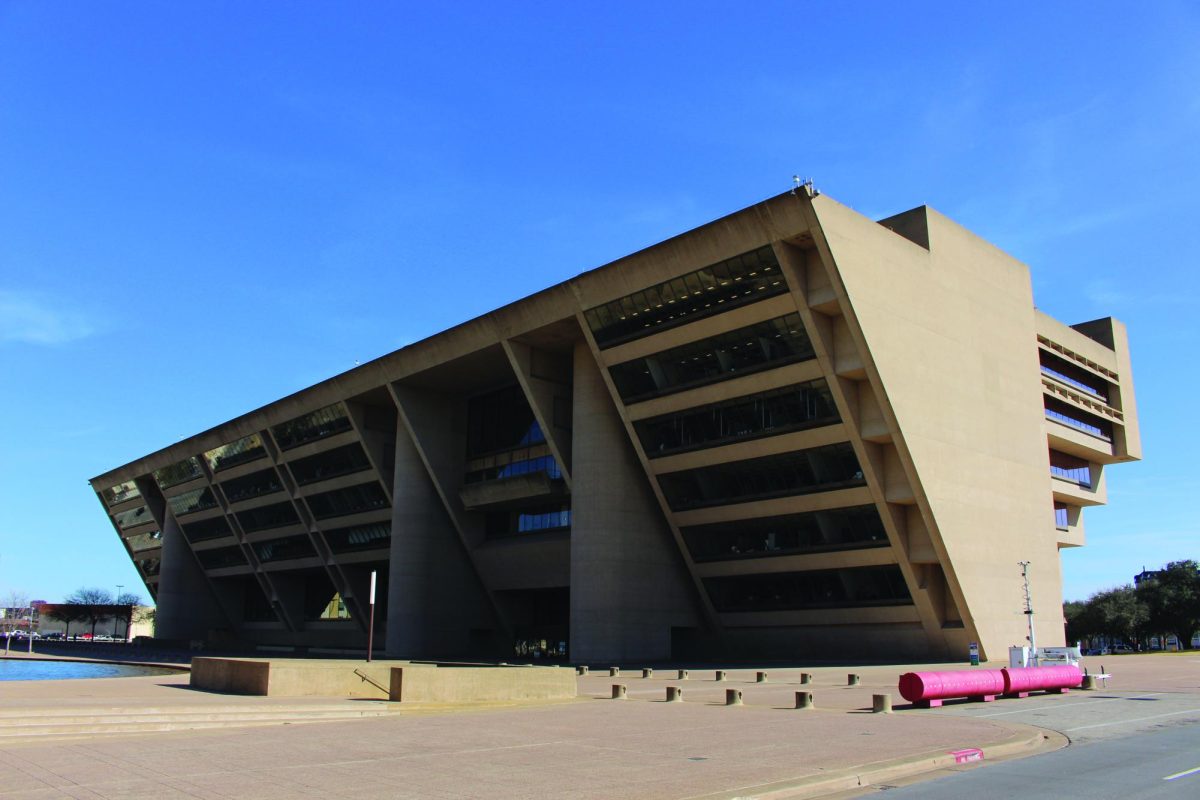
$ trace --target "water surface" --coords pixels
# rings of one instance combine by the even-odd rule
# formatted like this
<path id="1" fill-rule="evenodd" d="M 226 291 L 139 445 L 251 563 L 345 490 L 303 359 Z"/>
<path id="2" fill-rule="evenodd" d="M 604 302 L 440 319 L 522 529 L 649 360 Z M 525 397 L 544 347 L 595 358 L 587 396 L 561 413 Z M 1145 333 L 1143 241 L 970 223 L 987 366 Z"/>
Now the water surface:
<path id="1" fill-rule="evenodd" d="M 35 680 L 50 680 L 139 676 L 172 674 L 173 671 L 155 667 L 132 666 L 100 663 L 86 663 L 80 662 L 2 659 L 0 663 L 0 681 Z"/>

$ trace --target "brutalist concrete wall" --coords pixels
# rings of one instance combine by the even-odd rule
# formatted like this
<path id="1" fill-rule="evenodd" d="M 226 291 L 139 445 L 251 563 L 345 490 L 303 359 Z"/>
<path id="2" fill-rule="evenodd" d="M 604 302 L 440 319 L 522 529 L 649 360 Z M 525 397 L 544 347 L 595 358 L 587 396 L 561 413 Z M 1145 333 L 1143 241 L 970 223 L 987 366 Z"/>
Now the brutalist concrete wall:
<path id="1" fill-rule="evenodd" d="M 573 411 L 573 467 L 571 563 L 570 655 L 575 662 L 666 659 L 671 657 L 671 631 L 674 626 L 691 627 L 699 625 L 681 557 L 590 350 L 581 342 L 575 352 Z"/>

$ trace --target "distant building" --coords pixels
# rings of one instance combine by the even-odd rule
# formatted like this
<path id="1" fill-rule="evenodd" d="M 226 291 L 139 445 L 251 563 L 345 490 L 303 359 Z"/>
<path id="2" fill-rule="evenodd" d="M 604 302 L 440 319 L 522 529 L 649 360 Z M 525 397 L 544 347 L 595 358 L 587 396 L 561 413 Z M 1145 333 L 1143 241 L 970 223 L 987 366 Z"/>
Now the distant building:
<path id="1" fill-rule="evenodd" d="M 1026 266 L 925 206 L 876 222 L 824 197 L 800 191 L 771 199 L 518 301 L 98 476 L 92 486 L 158 606 L 159 635 L 171 639 L 219 638 L 272 646 L 363 648 L 367 640 L 369 575 L 379 574 L 376 644 L 394 656 L 564 656 L 579 662 L 680 658 L 964 657 L 971 641 L 994 659 L 1026 638 L 1020 561 L 1029 561 L 1039 645 L 1063 645 L 1059 549 L 1084 544 L 1082 508 L 1106 502 L 1104 466 L 1141 457 L 1126 328 L 1111 317 L 1067 326 L 1036 310 Z M 446 280 L 454 281 L 453 258 L 489 259 L 486 241 L 447 249 Z M 184 386 L 185 366 L 161 366 L 168 386 Z M 397 296 L 397 318 L 422 298 Z M 497 281 L 521 266 L 497 264 Z"/>
<path id="2" fill-rule="evenodd" d="M 96 636 L 105 636 L 121 641 L 129 641 L 139 636 L 154 636 L 154 623 L 148 613 L 153 609 L 148 606 L 110 605 L 99 608 L 100 616 L 94 632 Z M 42 604 L 38 630 L 44 637 L 50 634 L 61 634 L 76 637 L 93 633 L 91 621 L 84 619 L 76 619 L 68 623 L 56 617 L 56 612 L 67 604 Z"/>

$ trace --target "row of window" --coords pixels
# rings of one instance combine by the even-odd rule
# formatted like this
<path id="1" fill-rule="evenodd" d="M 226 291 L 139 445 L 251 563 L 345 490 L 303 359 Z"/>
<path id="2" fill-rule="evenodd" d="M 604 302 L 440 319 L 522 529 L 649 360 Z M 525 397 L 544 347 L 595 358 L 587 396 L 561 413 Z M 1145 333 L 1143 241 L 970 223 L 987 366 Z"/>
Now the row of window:
<path id="1" fill-rule="evenodd" d="M 837 423 L 840 419 L 825 380 L 820 379 L 810 382 L 638 421 L 633 424 L 645 451 L 650 458 L 721 444 L 732 441 L 757 438 L 815 426 Z"/>
<path id="2" fill-rule="evenodd" d="M 111 506 L 129 499 L 140 497 L 141 493 L 136 484 L 132 479 L 115 485 L 101 491 L 101 495 L 106 504 Z"/>
<path id="3" fill-rule="evenodd" d="M 261 436 L 258 432 L 205 452 L 204 457 L 213 473 L 264 457 L 267 453 Z"/>
<path id="4" fill-rule="evenodd" d="M 569 529 L 571 525 L 571 508 L 566 504 L 520 509 L 507 509 L 488 513 L 485 520 L 485 532 L 488 537 L 501 537 L 521 533 L 528 533 L 544 531 Z"/>
<path id="5" fill-rule="evenodd" d="M 207 486 L 167 498 L 168 505 L 176 517 L 213 508 L 218 505 L 215 495 L 211 487 Z"/>
<path id="6" fill-rule="evenodd" d="M 344 432 L 352 428 L 345 406 L 339 402 L 272 427 L 272 434 L 280 450 L 288 450 L 304 444 Z"/>
<path id="7" fill-rule="evenodd" d="M 1039 355 L 1041 371 L 1046 374 L 1102 401 L 1107 402 L 1108 398 L 1108 383 L 1102 378 L 1086 370 L 1069 360 L 1043 350 L 1039 350 Z"/>
<path id="8" fill-rule="evenodd" d="M 1055 523 L 1057 528 L 1065 529 L 1069 527 L 1069 515 L 1068 508 L 1064 505 L 1056 503 L 1054 507 L 1055 519 Z"/>
<path id="9" fill-rule="evenodd" d="M 626 403 L 632 403 L 768 368 L 813 358 L 814 354 L 810 340 L 798 315 L 790 314 L 612 366 L 610 372 L 619 393 Z"/>
<path id="10" fill-rule="evenodd" d="M 832 490 L 865 484 L 863 474 L 851 446 L 847 442 L 799 451 L 663 474 L 657 477 L 671 510 L 678 511 L 768 498 Z"/>
<path id="11" fill-rule="evenodd" d="M 703 562 L 790 555 L 804 553 L 888 546 L 887 534 L 875 506 L 866 505 L 840 509 L 684 527 L 680 530 L 693 560 Z"/>
<path id="12" fill-rule="evenodd" d="M 222 482 L 221 487 L 229 504 L 251 499 L 280 491 L 284 488 L 279 476 L 274 469 L 269 468 L 254 473 Z"/>
<path id="13" fill-rule="evenodd" d="M 1082 411 L 1047 396 L 1045 400 L 1045 417 L 1074 428 L 1106 441 L 1111 441 L 1112 427 L 1110 422 Z"/>
<path id="14" fill-rule="evenodd" d="M 271 562 L 316 556 L 316 551 L 307 535 L 296 535 L 263 542 L 257 542 L 252 545 L 256 556 L 260 562 Z"/>
<path id="15" fill-rule="evenodd" d="M 130 537 L 125 540 L 130 550 L 134 553 L 157 548 L 161 546 L 162 533 L 158 530 L 140 534 Z"/>
<path id="16" fill-rule="evenodd" d="M 545 455 L 537 457 L 510 462 L 505 464 L 467 472 L 464 478 L 464 482 L 470 484 L 504 479 L 529 474 L 544 473 L 554 480 L 562 477 L 561 470 L 553 456 Z"/>
<path id="17" fill-rule="evenodd" d="M 911 597 L 898 565 L 815 571 L 729 576 L 704 579 L 704 585 L 717 612 L 733 612 L 773 611 L 912 604 Z"/>
<path id="18" fill-rule="evenodd" d="M 537 422 L 523 392 L 517 384 L 471 398 L 468 402 L 467 456 L 475 456 L 515 449 L 545 442 L 545 436 Z"/>
<path id="19" fill-rule="evenodd" d="M 154 519 L 147 505 L 144 505 L 118 513 L 112 516 L 116 524 L 122 530 L 153 522 Z"/>
<path id="20" fill-rule="evenodd" d="M 586 319 L 598 345 L 603 348 L 634 339 L 785 292 L 787 288 L 772 248 L 766 246 L 653 286 L 586 311 Z"/>

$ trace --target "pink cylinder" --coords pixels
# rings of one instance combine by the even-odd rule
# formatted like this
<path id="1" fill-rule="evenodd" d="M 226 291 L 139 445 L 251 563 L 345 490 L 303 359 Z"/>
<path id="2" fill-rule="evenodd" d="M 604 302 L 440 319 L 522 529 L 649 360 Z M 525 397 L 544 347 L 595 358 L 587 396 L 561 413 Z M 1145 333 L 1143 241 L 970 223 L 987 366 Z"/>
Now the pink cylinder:
<path id="1" fill-rule="evenodd" d="M 1082 673 L 1076 665 L 1055 665 L 1053 666 L 1017 668 L 1005 668 L 1001 670 L 1004 677 L 1004 694 L 1079 687 L 1082 681 Z"/>
<path id="2" fill-rule="evenodd" d="M 1003 693 L 1005 689 L 1005 680 L 1001 670 L 971 670 L 969 671 L 950 671 L 907 673 L 900 676 L 898 689 L 902 697 L 911 702 L 960 697 L 993 696 Z"/>

